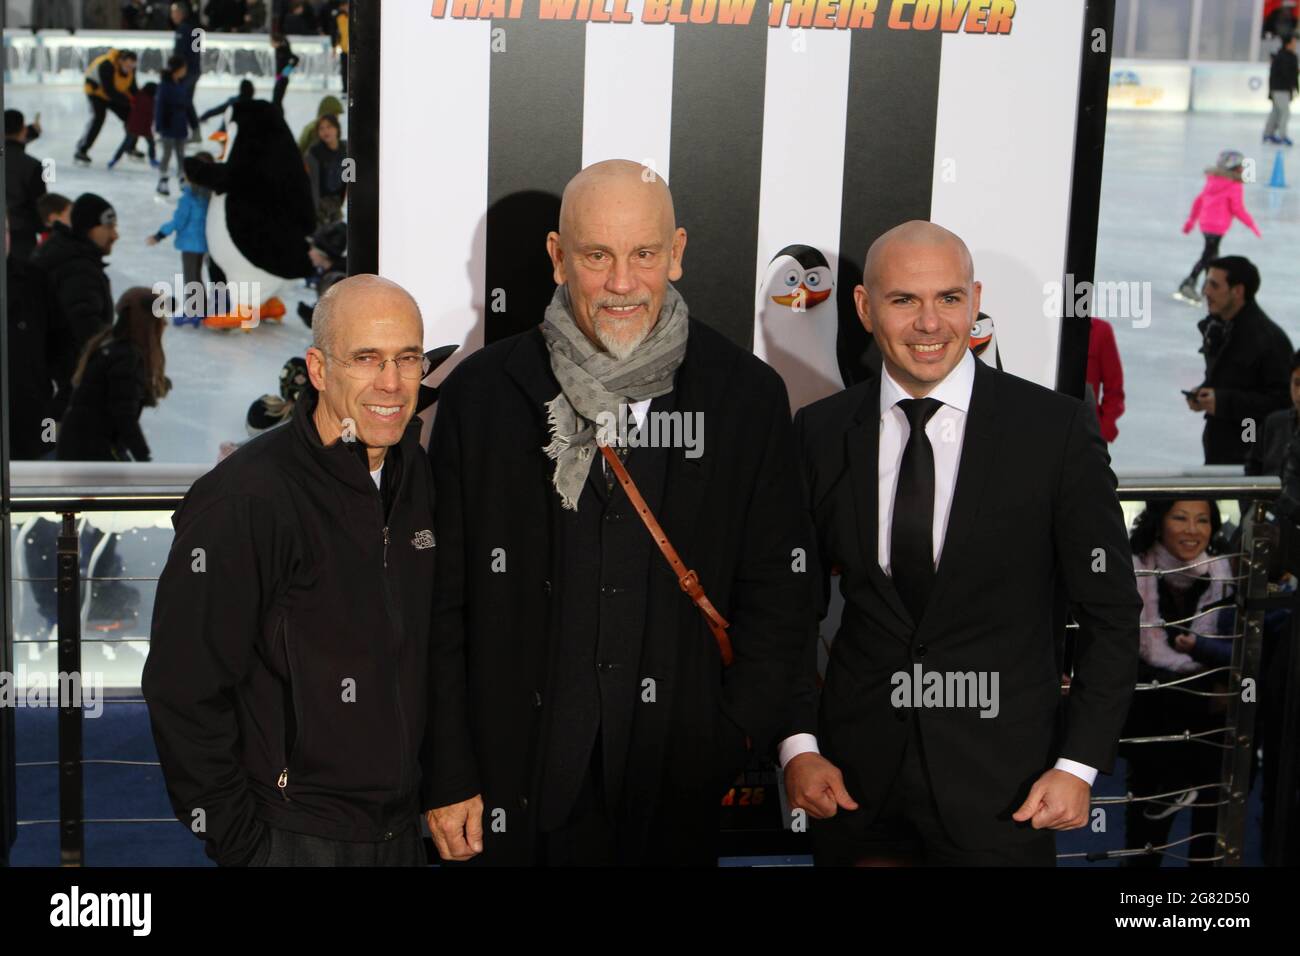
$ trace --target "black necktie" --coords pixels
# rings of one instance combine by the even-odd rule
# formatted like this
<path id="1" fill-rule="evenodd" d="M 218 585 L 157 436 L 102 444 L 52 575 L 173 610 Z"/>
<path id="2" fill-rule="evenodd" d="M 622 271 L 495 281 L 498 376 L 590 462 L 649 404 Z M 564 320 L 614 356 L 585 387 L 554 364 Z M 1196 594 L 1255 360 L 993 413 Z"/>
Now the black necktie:
<path id="1" fill-rule="evenodd" d="M 925 432 L 925 425 L 943 404 L 938 399 L 904 399 L 897 403 L 908 419 L 910 430 L 900 466 L 892 516 L 890 548 L 890 569 L 894 585 L 915 623 L 919 623 L 928 599 L 934 576 L 933 543 L 933 519 L 935 486 L 933 449 Z"/>

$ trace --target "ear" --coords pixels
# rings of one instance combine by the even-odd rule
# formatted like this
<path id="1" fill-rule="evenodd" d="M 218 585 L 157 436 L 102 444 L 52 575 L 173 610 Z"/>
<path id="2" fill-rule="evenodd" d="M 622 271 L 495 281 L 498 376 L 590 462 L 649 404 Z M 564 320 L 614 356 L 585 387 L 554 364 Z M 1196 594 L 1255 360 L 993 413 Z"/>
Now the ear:
<path id="1" fill-rule="evenodd" d="M 670 265 L 668 275 L 669 281 L 678 281 L 683 274 L 682 263 L 687 240 L 687 234 L 684 228 L 679 227 L 675 230 L 670 251 Z"/>
<path id="2" fill-rule="evenodd" d="M 866 331 L 874 336 L 870 314 L 870 302 L 868 293 L 864 285 L 857 285 L 853 292 L 856 310 L 860 321 Z"/>
<path id="3" fill-rule="evenodd" d="M 565 284 L 564 256 L 560 234 L 553 231 L 548 233 L 546 241 L 547 252 L 553 264 L 553 277 L 556 284 L 561 285 Z"/>
<path id="4" fill-rule="evenodd" d="M 325 356 L 319 349 L 313 346 L 308 349 L 305 356 L 310 380 L 318 392 L 324 393 L 326 380 L 325 369 Z"/>

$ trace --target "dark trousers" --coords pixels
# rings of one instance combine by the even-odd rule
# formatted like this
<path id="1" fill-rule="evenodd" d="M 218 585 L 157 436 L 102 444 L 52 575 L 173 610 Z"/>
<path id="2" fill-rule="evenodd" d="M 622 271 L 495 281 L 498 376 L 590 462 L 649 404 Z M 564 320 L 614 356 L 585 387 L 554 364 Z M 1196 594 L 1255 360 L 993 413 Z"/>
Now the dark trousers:
<path id="1" fill-rule="evenodd" d="M 342 82 L 342 89 L 345 94 L 348 90 L 348 53 L 340 53 L 340 66 Z"/>
<path id="2" fill-rule="evenodd" d="M 864 808 L 850 813 L 842 810 L 826 821 L 812 820 L 814 859 L 817 866 L 1055 866 L 1054 831 L 1042 830 L 1027 842 L 982 849 L 966 849 L 953 841 L 940 817 L 931 781 L 925 767 L 919 730 L 913 718 L 904 754 L 882 808 L 873 823 L 865 824 Z"/>
<path id="3" fill-rule="evenodd" d="M 156 160 L 155 140 L 152 134 L 144 137 L 128 134 L 115 152 L 111 162 L 115 163 L 120 160 L 123 155 L 134 150 L 140 138 L 145 138 L 147 145 L 148 158 L 152 161 Z"/>
<path id="4" fill-rule="evenodd" d="M 418 822 L 413 822 L 408 828 L 387 841 L 362 843 L 332 840 L 268 827 L 266 836 L 249 866 L 261 867 L 411 867 L 429 865 Z"/>
<path id="5" fill-rule="evenodd" d="M 282 110 L 282 104 L 289 82 L 289 77 L 279 77 L 275 82 L 272 101 L 273 105 Z"/>
<path id="6" fill-rule="evenodd" d="M 1219 250 L 1222 236 L 1209 233 L 1203 233 L 1204 244 L 1202 253 L 1189 275 L 1188 280 L 1194 284 L 1202 272 L 1208 268 L 1210 262 L 1219 257 Z"/>
<path id="7" fill-rule="evenodd" d="M 187 121 L 192 136 L 198 136 L 200 131 L 200 122 L 194 105 L 194 101 L 197 84 L 200 78 L 199 74 L 189 73 L 183 82 L 187 92 Z"/>
<path id="8" fill-rule="evenodd" d="M 91 110 L 91 116 L 80 140 L 77 145 L 77 151 L 87 153 L 93 145 L 101 130 L 107 114 L 110 110 L 125 123 L 128 116 L 128 110 L 124 107 L 109 102 L 99 97 L 87 94 L 88 104 Z"/>
<path id="9" fill-rule="evenodd" d="M 601 742 L 599 736 L 593 749 L 593 755 L 573 807 L 565 823 L 555 830 L 539 833 L 537 863 L 541 866 L 611 866 L 619 864 L 618 835 L 613 813 L 606 800 Z"/>

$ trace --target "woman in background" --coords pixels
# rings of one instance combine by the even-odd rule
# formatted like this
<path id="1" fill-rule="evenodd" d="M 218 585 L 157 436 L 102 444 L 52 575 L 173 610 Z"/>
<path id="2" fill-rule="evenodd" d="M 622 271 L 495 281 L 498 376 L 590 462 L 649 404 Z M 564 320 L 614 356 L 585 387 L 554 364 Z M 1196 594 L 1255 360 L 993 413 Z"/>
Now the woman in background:
<path id="1" fill-rule="evenodd" d="M 60 460 L 103 461 L 150 461 L 150 450 L 139 422 L 143 408 L 153 406 L 170 391 L 171 383 L 165 374 L 165 359 L 161 338 L 168 321 L 154 314 L 155 293 L 147 287 L 134 287 L 123 293 L 116 306 L 116 322 L 89 340 L 73 378 L 73 393 L 58 435 L 55 457 Z"/>
<path id="2" fill-rule="evenodd" d="M 1210 549 L 1221 524 L 1216 501 L 1198 500 L 1150 501 L 1135 521 L 1130 540 L 1143 610 L 1141 614 L 1139 684 L 1179 684 L 1174 687 L 1136 692 L 1123 737 L 1152 737 L 1202 733 L 1224 724 L 1222 698 L 1204 695 L 1222 692 L 1228 682 L 1193 676 L 1230 662 L 1235 620 L 1233 568 L 1227 557 L 1214 557 Z M 1175 813 L 1192 806 L 1192 834 L 1211 834 L 1170 849 L 1179 856 L 1207 858 L 1214 855 L 1218 801 L 1225 796 L 1219 788 L 1205 786 L 1220 779 L 1223 735 L 1209 734 L 1201 739 L 1123 745 L 1128 764 L 1127 789 L 1138 798 L 1184 790 L 1189 791 L 1126 806 L 1126 847 L 1166 844 Z M 1131 866 L 1160 866 L 1161 855 L 1127 858 Z"/>

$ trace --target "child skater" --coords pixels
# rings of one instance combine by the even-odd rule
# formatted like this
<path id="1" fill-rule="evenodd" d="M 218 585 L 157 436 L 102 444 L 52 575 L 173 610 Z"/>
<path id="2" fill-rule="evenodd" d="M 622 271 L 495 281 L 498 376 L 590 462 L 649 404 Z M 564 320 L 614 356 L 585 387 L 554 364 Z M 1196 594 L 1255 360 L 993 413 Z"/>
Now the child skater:
<path id="1" fill-rule="evenodd" d="M 202 277 L 202 267 L 207 250 L 206 235 L 206 219 L 211 190 L 186 181 L 182 186 L 180 199 L 172 219 L 162 225 L 157 232 L 146 240 L 151 247 L 174 232 L 176 248 L 181 252 L 184 289 L 183 301 L 176 304 L 177 313 L 173 323 L 180 325 L 187 321 L 198 327 L 206 313 L 207 292 Z M 194 164 L 214 162 L 212 155 L 205 151 L 185 159 L 185 169 L 194 169 Z"/>
<path id="2" fill-rule="evenodd" d="M 1202 254 L 1180 287 L 1179 296 L 1192 303 L 1198 303 L 1202 300 L 1196 281 L 1212 260 L 1218 257 L 1220 242 L 1231 226 L 1234 216 L 1242 221 L 1258 238 L 1262 235 L 1244 204 L 1242 178 L 1243 154 L 1235 150 L 1224 150 L 1219 155 L 1215 166 L 1207 169 L 1205 185 L 1193 203 L 1187 220 L 1183 227 L 1183 234 L 1189 234 L 1198 221 L 1205 241 Z"/>

